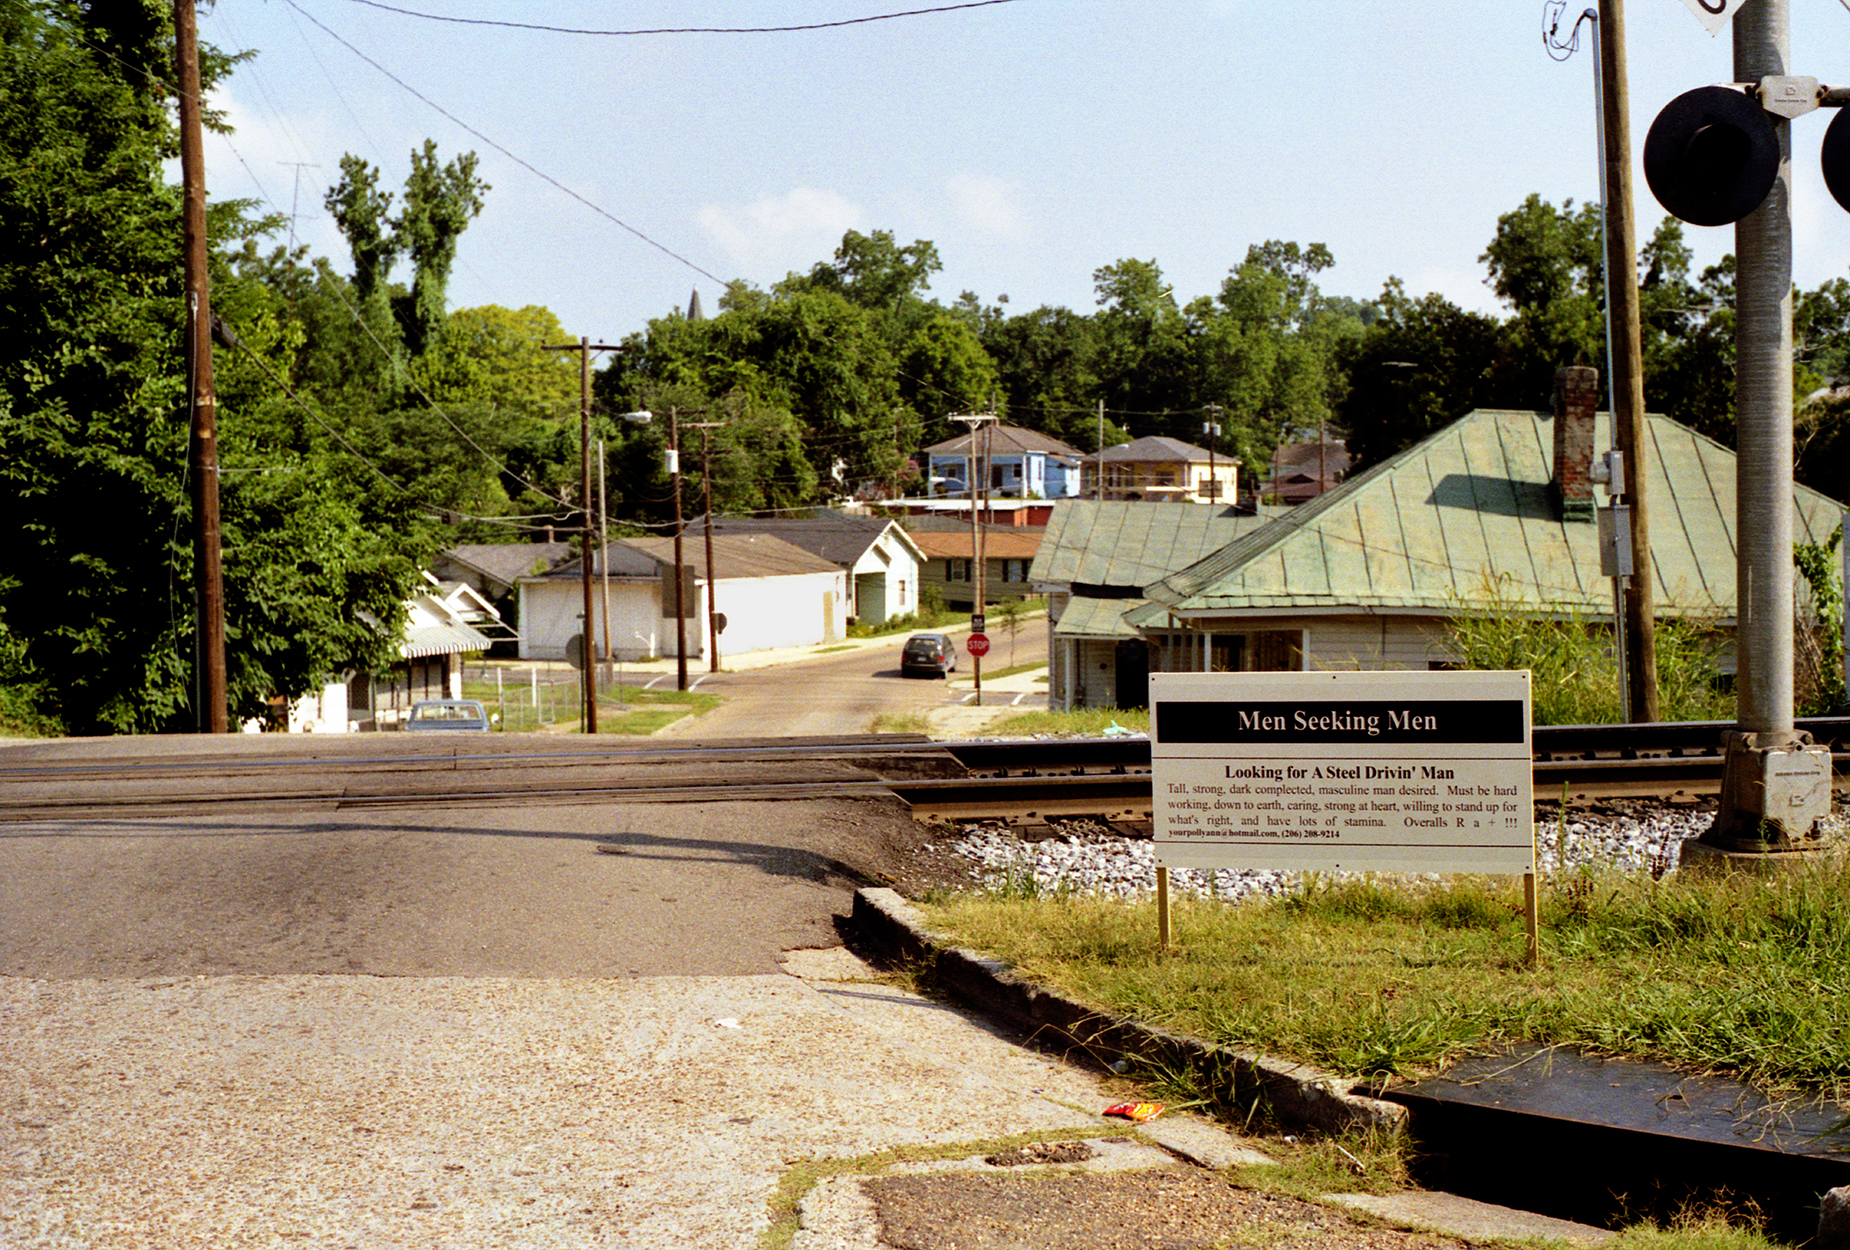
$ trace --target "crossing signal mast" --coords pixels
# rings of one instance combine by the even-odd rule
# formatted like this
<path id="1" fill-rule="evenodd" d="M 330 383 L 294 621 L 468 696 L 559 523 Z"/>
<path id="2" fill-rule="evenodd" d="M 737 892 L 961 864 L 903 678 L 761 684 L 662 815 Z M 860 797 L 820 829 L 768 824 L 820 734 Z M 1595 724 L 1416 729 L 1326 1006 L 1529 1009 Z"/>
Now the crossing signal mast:
<path id="1" fill-rule="evenodd" d="M 1791 75 L 1787 0 L 1685 0 L 1711 33 L 1732 20 L 1734 82 L 1688 91 L 1667 104 L 1650 127 L 1643 153 L 1646 182 L 1667 212 L 1696 226 L 1735 225 L 1737 269 L 1737 724 L 1724 735 L 1726 754 L 1720 807 L 1712 827 L 1690 849 L 1714 859 L 1800 851 L 1816 845 L 1818 820 L 1829 813 L 1831 778 L 1830 754 L 1793 725 L 1793 611 L 1794 607 L 1790 122 L 1812 111 L 1850 103 L 1850 89 L 1828 87 L 1811 78 Z M 1850 211 L 1850 122 L 1839 112 L 1822 145 L 1825 180 L 1837 202 Z"/>

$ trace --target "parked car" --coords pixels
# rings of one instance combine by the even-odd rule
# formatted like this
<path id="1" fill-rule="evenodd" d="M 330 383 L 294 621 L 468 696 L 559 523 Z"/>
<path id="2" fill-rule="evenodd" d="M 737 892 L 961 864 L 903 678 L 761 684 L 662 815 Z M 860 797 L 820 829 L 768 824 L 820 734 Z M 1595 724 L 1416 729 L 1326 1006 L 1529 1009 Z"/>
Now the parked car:
<path id="1" fill-rule="evenodd" d="M 492 722 L 483 703 L 472 699 L 448 700 L 421 700 L 413 704 L 403 728 L 407 731 L 489 732 Z"/>
<path id="2" fill-rule="evenodd" d="M 940 633 L 918 633 L 908 638 L 902 650 L 901 669 L 903 677 L 917 673 L 928 673 L 946 678 L 957 668 L 958 652 L 955 642 L 948 635 Z"/>

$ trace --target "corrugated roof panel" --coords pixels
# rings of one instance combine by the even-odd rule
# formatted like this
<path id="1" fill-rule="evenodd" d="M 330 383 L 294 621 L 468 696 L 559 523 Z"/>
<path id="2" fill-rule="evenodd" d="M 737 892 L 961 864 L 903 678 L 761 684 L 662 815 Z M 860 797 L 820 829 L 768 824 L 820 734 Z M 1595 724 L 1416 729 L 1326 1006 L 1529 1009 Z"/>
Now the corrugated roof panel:
<path id="1" fill-rule="evenodd" d="M 1553 419 L 1545 414 L 1481 411 L 1320 498 L 1263 531 L 1243 538 L 1148 587 L 1160 607 L 1189 613 L 1259 607 L 1330 604 L 1444 610 L 1497 593 L 1561 607 L 1609 611 L 1611 582 L 1601 575 L 1594 522 L 1562 522 L 1551 488 Z M 1733 609 L 1735 458 L 1726 449 L 1662 417 L 1652 417 L 1653 543 L 1661 606 L 1672 612 Z M 1838 518 L 1838 506 L 1815 491 L 1795 490 L 1796 534 L 1809 540 L 1828 535 Z M 1595 446 L 1609 446 L 1609 425 L 1603 416 L 1596 427 Z"/>
<path id="2" fill-rule="evenodd" d="M 1077 595 L 1069 602 L 1053 632 L 1056 637 L 1112 638 L 1137 638 L 1139 632 L 1124 619 L 1126 612 L 1145 605 L 1147 601 L 1139 599 L 1097 599 Z"/>
<path id="3" fill-rule="evenodd" d="M 1734 456 L 1685 427 L 1653 421 L 1653 446 L 1656 452 L 1650 520 L 1658 603 L 1690 610 L 1706 604 L 1727 604 L 1733 611 L 1737 554 L 1734 532 L 1734 496 L 1736 477 Z M 1659 530 L 1682 536 L 1682 543 L 1660 541 Z"/>

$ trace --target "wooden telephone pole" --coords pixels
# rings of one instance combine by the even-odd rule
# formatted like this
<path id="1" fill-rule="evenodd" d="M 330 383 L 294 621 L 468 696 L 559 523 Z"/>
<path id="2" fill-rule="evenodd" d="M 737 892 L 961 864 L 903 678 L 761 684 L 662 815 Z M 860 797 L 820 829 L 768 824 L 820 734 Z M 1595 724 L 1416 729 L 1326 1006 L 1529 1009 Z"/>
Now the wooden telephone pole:
<path id="1" fill-rule="evenodd" d="M 589 355 L 592 350 L 619 350 L 618 345 L 592 344 L 582 335 L 576 344 L 542 345 L 543 350 L 578 351 L 581 357 L 581 508 L 582 618 L 584 622 L 580 636 L 585 677 L 581 682 L 583 693 L 583 720 L 586 733 L 597 734 L 597 666 L 593 641 L 595 618 L 593 610 L 593 546 L 597 523 L 591 507 L 590 409 Z"/>
<path id="2" fill-rule="evenodd" d="M 193 0 L 175 0 L 176 56 L 180 80 L 179 101 L 183 211 L 184 280 L 187 302 L 186 347 L 190 392 L 190 440 L 189 473 L 193 519 L 197 623 L 195 664 L 196 724 L 199 733 L 225 733 L 229 731 L 216 438 L 216 403 L 214 390 L 201 121 L 201 90 Z"/>

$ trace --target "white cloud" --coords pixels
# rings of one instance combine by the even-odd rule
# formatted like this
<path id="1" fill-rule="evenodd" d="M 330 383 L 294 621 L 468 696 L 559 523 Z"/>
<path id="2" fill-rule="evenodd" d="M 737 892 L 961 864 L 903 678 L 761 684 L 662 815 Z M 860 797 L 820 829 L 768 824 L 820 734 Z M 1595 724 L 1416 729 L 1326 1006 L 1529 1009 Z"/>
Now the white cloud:
<path id="1" fill-rule="evenodd" d="M 860 207 L 836 192 L 799 186 L 780 196 L 764 197 L 736 209 L 709 204 L 696 211 L 696 222 L 709 239 L 747 273 L 776 278 L 793 269 L 806 268 L 819 259 L 832 256 L 844 233 L 857 225 L 862 215 Z"/>
<path id="2" fill-rule="evenodd" d="M 993 175 L 957 174 L 948 179 L 948 189 L 953 209 L 964 224 L 984 234 L 1009 241 L 1018 241 L 1028 237 L 1029 230 L 1020 199 L 1018 184 Z"/>

